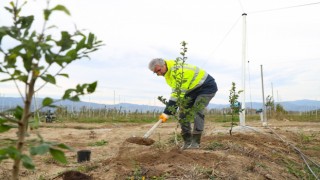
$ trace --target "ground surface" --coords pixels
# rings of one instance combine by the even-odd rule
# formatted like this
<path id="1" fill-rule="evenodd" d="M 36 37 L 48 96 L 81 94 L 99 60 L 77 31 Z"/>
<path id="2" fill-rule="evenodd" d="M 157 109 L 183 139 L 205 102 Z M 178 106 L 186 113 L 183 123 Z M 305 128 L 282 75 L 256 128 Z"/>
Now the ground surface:
<path id="1" fill-rule="evenodd" d="M 310 160 L 306 160 L 316 175 L 320 177 L 319 163 L 320 159 L 320 123 L 281 121 L 269 121 L 269 127 L 262 127 L 260 122 L 247 122 L 248 128 L 240 127 L 233 128 L 232 137 L 229 133 L 230 123 L 207 123 L 200 149 L 180 151 L 179 147 L 181 143 L 176 146 L 175 135 L 176 123 L 161 124 L 150 137 L 155 141 L 152 145 L 147 146 L 130 143 L 125 140 L 132 137 L 142 137 L 154 124 L 86 124 L 58 123 L 42 124 L 42 128 L 30 132 L 29 141 L 36 139 L 39 131 L 45 140 L 61 142 L 73 147 L 76 151 L 67 151 L 68 164 L 61 164 L 52 159 L 50 155 L 38 156 L 33 157 L 37 169 L 32 171 L 22 168 L 20 175 L 21 179 L 35 180 L 39 179 L 73 179 L 91 179 L 106 180 L 123 179 L 245 179 L 316 179 L 310 172 L 298 152 L 300 150 Z M 5 160 L 0 163 L 0 179 L 9 179 L 12 162 Z M 77 154 L 79 150 L 91 150 L 90 161 L 77 163 Z M 0 141 L 6 143 L 9 138 L 16 138 L 15 129 L 0 135 Z M 313 164 L 311 160 L 318 165 Z"/>

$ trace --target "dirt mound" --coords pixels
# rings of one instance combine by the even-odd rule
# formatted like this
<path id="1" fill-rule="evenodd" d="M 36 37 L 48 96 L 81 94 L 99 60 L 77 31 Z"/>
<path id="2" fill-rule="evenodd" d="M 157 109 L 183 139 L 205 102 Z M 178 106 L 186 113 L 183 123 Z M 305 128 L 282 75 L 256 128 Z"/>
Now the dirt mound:
<path id="1" fill-rule="evenodd" d="M 153 139 L 140 137 L 131 137 L 127 139 L 126 140 L 126 141 L 132 143 L 140 145 L 144 145 L 148 146 L 152 145 L 155 141 Z"/>
<path id="2" fill-rule="evenodd" d="M 60 177 L 64 180 L 92 180 L 92 177 L 90 176 L 77 171 L 67 171 L 58 176 L 59 177 Z"/>

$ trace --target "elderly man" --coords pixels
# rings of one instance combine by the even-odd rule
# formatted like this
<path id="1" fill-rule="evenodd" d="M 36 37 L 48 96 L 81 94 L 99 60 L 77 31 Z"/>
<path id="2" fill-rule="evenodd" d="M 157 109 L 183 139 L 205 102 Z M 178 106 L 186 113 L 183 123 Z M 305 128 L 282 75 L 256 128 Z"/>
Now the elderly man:
<path id="1" fill-rule="evenodd" d="M 181 126 L 181 134 L 184 141 L 184 145 L 180 149 L 196 149 L 200 147 L 200 143 L 201 137 L 204 127 L 204 108 L 208 105 L 210 101 L 215 95 L 218 89 L 214 78 L 211 76 L 204 70 L 196 66 L 187 64 L 183 64 L 183 68 L 181 65 L 176 65 L 176 61 L 172 60 L 165 60 L 161 58 L 157 58 L 151 60 L 149 64 L 149 69 L 159 76 L 164 76 L 167 83 L 172 89 L 171 97 L 170 98 L 165 109 L 159 118 L 164 122 L 173 114 L 171 106 L 177 109 L 176 104 L 178 98 L 177 91 L 178 86 L 181 93 L 180 94 L 180 98 L 188 98 L 189 100 L 187 104 L 184 108 L 189 109 L 195 106 L 198 106 L 199 102 L 203 104 L 197 108 L 194 108 L 198 111 L 193 116 L 194 123 L 193 130 L 191 126 L 192 119 L 187 119 L 188 115 L 191 115 L 187 112 L 180 112 L 179 117 L 179 122 Z M 178 80 L 177 75 L 181 74 L 183 72 L 183 80 Z"/>

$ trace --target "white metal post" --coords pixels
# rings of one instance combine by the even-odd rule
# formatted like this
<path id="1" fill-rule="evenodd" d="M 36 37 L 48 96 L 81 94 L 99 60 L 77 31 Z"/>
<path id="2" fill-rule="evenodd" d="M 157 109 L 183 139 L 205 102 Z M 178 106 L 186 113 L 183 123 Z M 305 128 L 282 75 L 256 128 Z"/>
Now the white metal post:
<path id="1" fill-rule="evenodd" d="M 242 48 L 242 90 L 243 90 L 242 94 L 242 98 L 241 107 L 243 110 L 239 115 L 240 121 L 240 126 L 245 126 L 245 111 L 246 107 L 245 103 L 245 96 L 246 92 L 245 89 L 246 65 L 246 31 L 246 13 L 244 13 L 242 14 L 243 20 L 243 31 Z"/>
<path id="2" fill-rule="evenodd" d="M 262 94 L 263 106 L 262 104 L 263 108 L 262 106 L 263 110 L 263 120 L 262 125 L 265 126 L 267 125 L 266 109 L 265 102 L 264 92 L 264 88 L 263 73 L 263 68 L 261 64 L 261 76 L 262 90 Z"/>

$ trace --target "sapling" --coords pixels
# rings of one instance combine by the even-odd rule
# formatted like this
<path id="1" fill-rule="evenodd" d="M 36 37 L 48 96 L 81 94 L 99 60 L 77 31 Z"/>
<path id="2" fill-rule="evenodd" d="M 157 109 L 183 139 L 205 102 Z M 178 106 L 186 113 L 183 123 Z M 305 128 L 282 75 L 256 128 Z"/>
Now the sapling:
<path id="1" fill-rule="evenodd" d="M 20 6 L 18 0 L 15 2 L 10 2 L 9 6 L 4 8 L 12 15 L 12 26 L 0 26 L 0 52 L 2 55 L 0 65 L 0 72 L 3 76 L 0 82 L 13 82 L 16 86 L 18 92 L 23 102 L 23 106 L 18 106 L 12 110 L 14 117 L 9 117 L 2 113 L 0 115 L 0 133 L 6 132 L 12 128 L 17 127 L 17 142 L 15 146 L 11 145 L 0 149 L 0 160 L 9 159 L 13 159 L 12 176 L 13 180 L 19 179 L 19 174 L 21 162 L 26 169 L 34 169 L 35 167 L 32 160 L 32 156 L 45 154 L 49 152 L 55 160 L 63 163 L 67 162 L 64 154 L 63 149 L 71 149 L 67 145 L 57 142 L 48 142 L 42 139 L 41 135 L 38 135 L 39 139 L 39 144 L 29 146 L 29 155 L 25 151 L 26 147 L 25 136 L 28 130 L 29 121 L 32 117 L 31 106 L 34 95 L 49 83 L 55 85 L 57 84 L 56 77 L 64 77 L 69 78 L 68 74 L 62 72 L 65 68 L 75 61 L 84 58 L 88 58 L 90 53 L 95 52 L 102 43 L 98 40 L 94 34 L 90 33 L 87 35 L 78 30 L 72 33 L 65 31 L 59 32 L 60 37 L 53 36 L 48 30 L 53 30 L 55 26 L 48 26 L 50 17 L 57 11 L 63 12 L 70 16 L 68 9 L 61 5 L 50 8 L 48 0 L 47 5 L 43 12 L 43 16 L 44 20 L 42 28 L 38 33 L 33 26 L 35 17 L 32 15 L 21 15 L 22 7 L 27 4 L 27 0 Z M 75 88 L 65 90 L 61 100 L 66 100 L 79 101 L 82 95 L 93 93 L 97 87 L 97 83 L 78 84 Z M 34 111 L 36 112 L 45 107 L 57 107 L 53 104 L 57 101 L 49 97 L 45 97 L 42 102 L 41 107 Z M 8 44 L 15 44 L 9 48 Z"/>
<path id="2" fill-rule="evenodd" d="M 242 94 L 243 90 L 236 91 L 236 85 L 233 81 L 232 83 L 232 86 L 230 90 L 229 99 L 230 106 L 231 110 L 231 126 L 229 132 L 231 136 L 232 134 L 232 129 L 234 124 L 235 126 L 234 119 L 235 115 L 239 115 L 239 113 L 243 111 L 243 109 L 241 109 L 240 101 L 239 103 L 238 99 L 241 92 Z"/>
<path id="3" fill-rule="evenodd" d="M 204 108 L 204 105 L 205 99 L 201 99 L 197 101 L 195 105 L 190 108 L 186 108 L 188 104 L 192 100 L 188 97 L 185 97 L 182 91 L 182 87 L 183 83 L 185 83 L 186 79 L 184 77 L 184 72 L 183 70 L 186 63 L 187 57 L 186 55 L 187 51 L 187 44 L 184 40 L 180 43 L 182 47 L 180 53 L 181 57 L 177 57 L 175 60 L 175 66 L 173 72 L 176 83 L 174 90 L 176 94 L 177 99 L 175 108 L 174 106 L 172 106 L 168 107 L 169 111 L 171 111 L 173 115 L 174 119 L 178 120 L 178 122 L 182 123 L 189 122 L 193 121 L 195 114 L 195 113 Z M 164 98 L 161 96 L 157 97 L 163 104 L 167 105 L 168 101 Z M 181 119 L 179 118 L 179 114 L 185 114 L 186 118 L 185 119 Z"/>

